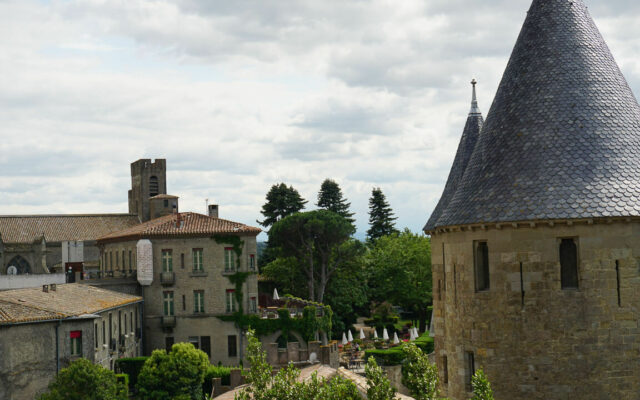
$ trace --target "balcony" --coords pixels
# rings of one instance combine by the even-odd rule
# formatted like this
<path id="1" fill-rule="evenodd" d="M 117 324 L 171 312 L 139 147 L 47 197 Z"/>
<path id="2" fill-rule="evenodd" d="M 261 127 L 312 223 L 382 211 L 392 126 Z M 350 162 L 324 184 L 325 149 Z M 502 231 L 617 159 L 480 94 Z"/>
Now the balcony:
<path id="1" fill-rule="evenodd" d="M 175 273 L 173 272 L 162 272 L 160 278 L 161 284 L 166 286 L 175 284 Z"/>
<path id="2" fill-rule="evenodd" d="M 176 326 L 176 317 L 174 316 L 163 316 L 162 319 L 162 327 L 165 328 L 172 328 Z"/>

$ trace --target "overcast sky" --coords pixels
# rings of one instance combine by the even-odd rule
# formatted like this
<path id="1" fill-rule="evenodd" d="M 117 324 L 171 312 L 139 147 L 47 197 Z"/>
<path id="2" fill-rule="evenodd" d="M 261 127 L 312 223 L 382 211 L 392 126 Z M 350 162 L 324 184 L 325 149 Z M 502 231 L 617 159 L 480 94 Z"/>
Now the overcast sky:
<path id="1" fill-rule="evenodd" d="M 130 187 L 129 163 L 141 158 L 167 158 L 169 193 L 180 196 L 180 210 L 204 212 L 206 199 L 219 204 L 221 217 L 255 225 L 267 191 L 273 183 L 284 182 L 295 186 L 314 208 L 320 183 L 328 177 L 338 181 L 356 213 L 359 237 L 368 229 L 368 200 L 373 186 L 381 186 L 398 218 L 397 227 L 420 231 L 441 194 L 470 105 L 470 79 L 477 78 L 480 107 L 486 115 L 531 0 L 174 0 L 79 0 L 57 1 L 0 0 L 0 214 L 127 212 L 127 191 Z M 640 93 L 640 2 L 629 0 L 585 0 L 600 29 L 635 93 Z"/>

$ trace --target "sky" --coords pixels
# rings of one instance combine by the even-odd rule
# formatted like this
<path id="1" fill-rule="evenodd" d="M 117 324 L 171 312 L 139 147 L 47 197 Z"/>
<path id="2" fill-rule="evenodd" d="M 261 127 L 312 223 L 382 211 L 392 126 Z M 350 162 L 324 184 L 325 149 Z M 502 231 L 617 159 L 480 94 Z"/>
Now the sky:
<path id="1" fill-rule="evenodd" d="M 270 186 L 282 181 L 295 187 L 314 209 L 321 181 L 329 177 L 339 183 L 355 214 L 359 238 L 368 229 L 368 201 L 373 187 L 381 187 L 397 217 L 397 227 L 419 232 L 441 195 L 470 106 L 471 78 L 477 79 L 479 105 L 486 116 L 531 0 L 173 0 L 0 0 L 0 214 L 35 214 L 127 212 L 127 192 L 130 187 L 130 163 L 141 158 L 167 158 L 168 193 L 180 196 L 180 211 L 205 212 L 205 199 L 220 205 L 220 217 L 255 226 Z M 628 0 L 584 0 L 634 92 L 640 93 L 640 2 Z"/>

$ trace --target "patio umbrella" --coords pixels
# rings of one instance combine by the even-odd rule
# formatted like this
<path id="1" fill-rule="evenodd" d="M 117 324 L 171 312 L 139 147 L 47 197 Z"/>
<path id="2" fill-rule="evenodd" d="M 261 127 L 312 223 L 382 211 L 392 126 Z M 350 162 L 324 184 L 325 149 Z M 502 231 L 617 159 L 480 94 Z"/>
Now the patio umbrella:
<path id="1" fill-rule="evenodd" d="M 397 335 L 397 332 L 394 332 L 393 342 L 394 344 L 398 344 L 399 343 L 399 339 Z"/>
<path id="2" fill-rule="evenodd" d="M 377 329 L 374 329 L 374 339 L 379 339 L 377 332 Z"/>
<path id="3" fill-rule="evenodd" d="M 408 340 L 413 341 L 415 340 L 415 337 L 413 328 L 411 328 L 410 331 L 410 339 Z"/>
<path id="4" fill-rule="evenodd" d="M 388 332 L 386 328 L 384 328 L 383 331 L 383 340 L 388 341 L 389 339 L 389 337 Z"/>
<path id="5" fill-rule="evenodd" d="M 360 339 L 363 340 L 366 338 L 364 332 L 362 328 L 360 330 Z"/>
<path id="6" fill-rule="evenodd" d="M 342 345 L 344 345 L 348 344 L 347 338 L 345 333 L 343 331 L 342 340 Z"/>
<path id="7" fill-rule="evenodd" d="M 349 342 L 353 342 L 354 339 L 353 338 L 352 334 L 350 330 L 348 330 L 348 340 Z"/>
<path id="8" fill-rule="evenodd" d="M 420 336 L 419 335 L 417 327 L 415 327 L 413 328 L 414 332 L 414 335 L 416 339 Z"/>
<path id="9" fill-rule="evenodd" d="M 273 297 L 274 300 L 279 300 L 279 298 L 278 293 L 276 288 L 274 288 Z"/>

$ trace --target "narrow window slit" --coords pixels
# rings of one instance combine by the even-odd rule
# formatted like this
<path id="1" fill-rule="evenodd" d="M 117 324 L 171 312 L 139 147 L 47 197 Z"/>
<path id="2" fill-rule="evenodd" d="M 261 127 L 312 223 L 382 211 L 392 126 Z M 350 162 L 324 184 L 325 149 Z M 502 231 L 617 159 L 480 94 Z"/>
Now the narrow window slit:
<path id="1" fill-rule="evenodd" d="M 454 293 L 454 306 L 457 307 L 457 273 L 456 264 L 454 264 L 453 267 L 453 275 Z"/>
<path id="2" fill-rule="evenodd" d="M 524 263 L 520 262 L 520 278 L 521 298 L 521 306 L 524 307 L 525 301 L 525 294 L 523 276 L 523 264 Z"/>
<path id="3" fill-rule="evenodd" d="M 618 302 L 618 306 L 621 307 L 621 299 L 620 280 L 620 275 L 619 260 L 615 260 L 616 277 L 617 297 Z"/>

